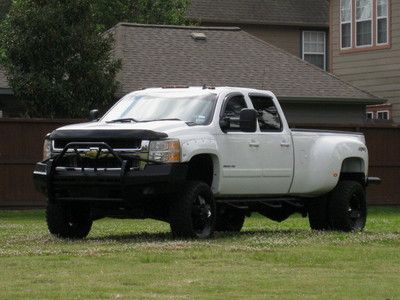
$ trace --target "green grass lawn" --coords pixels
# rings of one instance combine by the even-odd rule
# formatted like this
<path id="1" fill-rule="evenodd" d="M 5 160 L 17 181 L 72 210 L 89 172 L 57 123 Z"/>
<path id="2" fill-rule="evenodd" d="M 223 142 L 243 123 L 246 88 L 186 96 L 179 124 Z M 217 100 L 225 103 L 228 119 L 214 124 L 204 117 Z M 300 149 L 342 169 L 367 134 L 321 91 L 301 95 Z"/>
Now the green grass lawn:
<path id="1" fill-rule="evenodd" d="M 0 299 L 149 299 L 156 298 L 261 299 L 296 299 L 300 298 L 315 299 L 400 299 L 400 208 L 371 208 L 366 229 L 363 233 L 312 232 L 309 228 L 307 219 L 295 216 L 282 223 L 276 223 L 257 215 L 247 219 L 243 231 L 239 234 L 229 234 L 217 233 L 214 239 L 203 241 L 179 241 L 171 239 L 168 224 L 149 220 L 117 220 L 107 219 L 96 221 L 88 238 L 81 241 L 66 241 L 55 239 L 48 234 L 42 211 L 0 212 Z"/>

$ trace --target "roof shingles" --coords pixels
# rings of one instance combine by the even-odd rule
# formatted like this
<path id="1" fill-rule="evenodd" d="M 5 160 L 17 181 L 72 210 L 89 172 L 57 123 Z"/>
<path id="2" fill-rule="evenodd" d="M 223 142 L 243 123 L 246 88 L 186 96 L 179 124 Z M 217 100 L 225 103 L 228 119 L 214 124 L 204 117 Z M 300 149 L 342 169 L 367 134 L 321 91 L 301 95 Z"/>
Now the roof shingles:
<path id="1" fill-rule="evenodd" d="M 249 34 L 237 28 L 184 27 L 174 26 L 163 26 L 120 23 L 116 28 L 116 47 L 122 50 L 118 52 L 122 59 L 123 68 L 117 77 L 121 84 L 120 95 L 140 88 L 169 85 L 184 85 L 199 86 L 204 84 L 218 86 L 242 86 L 270 90 L 282 98 L 332 99 L 336 101 L 350 101 L 361 100 L 366 103 L 383 102 L 372 95 L 362 91 L 338 79 L 332 75 Z M 194 40 L 191 36 L 191 32 L 200 32 L 206 34 L 206 40 Z"/>
<path id="2" fill-rule="evenodd" d="M 191 0 L 187 15 L 188 19 L 197 22 L 204 22 L 238 24 L 250 24 L 281 25 L 308 26 L 325 27 L 329 26 L 329 0 Z"/>

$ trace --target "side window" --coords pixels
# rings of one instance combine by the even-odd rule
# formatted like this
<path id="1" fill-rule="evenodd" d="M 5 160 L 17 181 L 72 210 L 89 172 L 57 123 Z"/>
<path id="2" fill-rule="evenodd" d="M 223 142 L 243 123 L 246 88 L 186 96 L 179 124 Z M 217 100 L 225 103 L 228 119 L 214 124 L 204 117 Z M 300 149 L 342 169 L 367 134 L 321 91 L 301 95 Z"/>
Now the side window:
<path id="1" fill-rule="evenodd" d="M 279 114 L 271 97 L 265 96 L 253 95 L 249 95 L 255 110 L 258 112 L 258 118 L 259 126 L 261 131 L 282 131 L 282 125 Z"/>
<path id="2" fill-rule="evenodd" d="M 226 120 L 227 121 L 229 125 L 228 126 L 229 130 L 239 130 L 240 127 L 239 122 L 240 117 L 240 113 L 243 108 L 247 108 L 247 106 L 243 95 L 235 95 L 228 99 L 226 103 L 222 117 L 222 119 Z"/>

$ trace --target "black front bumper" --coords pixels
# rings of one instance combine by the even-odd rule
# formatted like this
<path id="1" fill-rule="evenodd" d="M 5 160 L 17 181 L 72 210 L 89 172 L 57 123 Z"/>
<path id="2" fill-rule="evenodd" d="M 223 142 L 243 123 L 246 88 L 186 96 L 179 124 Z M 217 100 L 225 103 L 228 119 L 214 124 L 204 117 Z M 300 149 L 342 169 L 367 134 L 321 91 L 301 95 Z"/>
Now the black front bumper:
<path id="1" fill-rule="evenodd" d="M 37 190 L 45 194 L 50 202 L 81 201 L 95 202 L 100 201 L 120 201 L 132 203 L 144 198 L 155 197 L 164 194 L 175 192 L 179 186 L 186 178 L 188 167 L 186 163 L 164 164 L 147 164 L 143 170 L 131 167 L 132 163 L 126 160 L 121 159 L 121 167 L 109 169 L 102 168 L 71 168 L 59 166 L 58 163 L 62 154 L 52 159 L 37 163 L 33 173 L 34 181 Z"/>

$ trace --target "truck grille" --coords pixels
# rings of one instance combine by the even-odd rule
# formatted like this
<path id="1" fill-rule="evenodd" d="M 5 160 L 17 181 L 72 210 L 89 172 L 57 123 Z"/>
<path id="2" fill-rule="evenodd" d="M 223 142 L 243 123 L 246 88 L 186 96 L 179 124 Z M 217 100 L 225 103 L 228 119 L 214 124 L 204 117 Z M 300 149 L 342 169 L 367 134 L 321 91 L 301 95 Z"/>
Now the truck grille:
<path id="1" fill-rule="evenodd" d="M 125 140 L 110 139 L 104 140 L 95 140 L 79 139 L 69 140 L 59 139 L 55 139 L 53 145 L 54 149 L 59 150 L 60 150 L 64 149 L 67 144 L 73 142 L 92 142 L 94 143 L 103 142 L 107 144 L 113 149 L 123 149 L 136 150 L 141 148 L 141 139 Z M 91 146 L 87 146 L 88 148 Z"/>
<path id="2" fill-rule="evenodd" d="M 100 157 L 96 160 L 95 158 L 89 157 L 85 157 L 83 153 L 79 156 L 71 153 L 62 157 L 58 164 L 59 167 L 72 168 L 76 168 L 95 169 L 93 168 L 102 169 L 121 168 L 121 163 L 118 159 L 111 155 L 107 155 L 104 157 Z M 131 167 L 135 168 L 139 166 L 139 160 L 134 159 Z"/>

